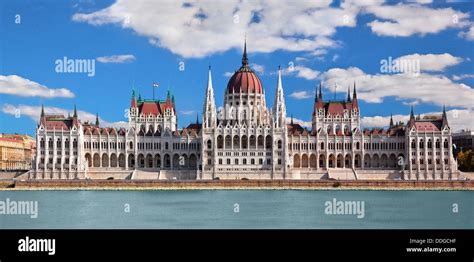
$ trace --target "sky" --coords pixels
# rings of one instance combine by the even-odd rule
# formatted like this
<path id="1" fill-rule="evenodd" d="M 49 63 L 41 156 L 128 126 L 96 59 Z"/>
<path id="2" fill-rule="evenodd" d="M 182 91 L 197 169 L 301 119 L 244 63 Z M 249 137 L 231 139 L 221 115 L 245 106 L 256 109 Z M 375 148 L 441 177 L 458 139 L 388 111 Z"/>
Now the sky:
<path id="1" fill-rule="evenodd" d="M 126 126 L 126 116 L 133 88 L 144 98 L 153 98 L 153 83 L 160 83 L 154 94 L 157 99 L 165 99 L 168 89 L 175 96 L 179 127 L 184 127 L 201 117 L 207 80 L 207 69 L 211 66 L 216 105 L 222 106 L 226 86 L 233 72 L 240 67 L 244 41 L 246 37 L 249 62 L 262 81 L 268 107 L 272 106 L 277 83 L 277 67 L 282 66 L 284 90 L 288 117 L 293 117 L 295 122 L 310 127 L 315 88 L 322 82 L 324 100 L 341 100 L 346 98 L 348 89 L 356 84 L 363 127 L 386 127 L 392 114 L 395 121 L 407 121 L 412 105 L 416 115 L 440 114 L 444 105 L 453 131 L 474 127 L 474 1 L 393 1 L 371 0 L 333 1 L 258 0 L 222 1 L 164 1 L 138 0 L 96 1 L 91 0 L 59 1 L 46 0 L 18 1 L 0 0 L 0 133 L 18 133 L 34 135 L 42 104 L 47 113 L 68 115 L 76 105 L 81 121 L 93 121 L 98 113 L 102 126 Z M 73 67 L 61 66 L 64 61 L 74 63 Z M 88 67 L 79 67 L 82 60 Z"/>

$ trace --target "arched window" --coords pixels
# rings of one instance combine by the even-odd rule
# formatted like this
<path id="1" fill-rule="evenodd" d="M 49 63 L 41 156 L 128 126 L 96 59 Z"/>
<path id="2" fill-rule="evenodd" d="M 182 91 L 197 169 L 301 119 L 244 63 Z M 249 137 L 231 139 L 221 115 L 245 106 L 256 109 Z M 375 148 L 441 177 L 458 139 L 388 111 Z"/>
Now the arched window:
<path id="1" fill-rule="evenodd" d="M 449 146 L 448 140 L 446 139 L 445 138 L 443 145 L 444 143 L 444 148 L 448 148 Z"/>
<path id="2" fill-rule="evenodd" d="M 282 147 L 282 141 L 280 140 L 279 139 L 277 143 L 278 149 L 281 149 Z"/>
<path id="3" fill-rule="evenodd" d="M 207 141 L 207 149 L 211 149 L 212 147 L 212 143 L 210 139 Z"/>
<path id="4" fill-rule="evenodd" d="M 133 149 L 133 143 L 131 140 L 129 143 L 129 149 Z"/>
<path id="5" fill-rule="evenodd" d="M 217 138 L 217 147 L 218 149 L 222 149 L 223 147 L 223 142 L 224 144 L 223 139 L 223 138 L 220 134 Z"/>
<path id="6" fill-rule="evenodd" d="M 321 150 L 324 150 L 324 142 L 321 142 L 320 147 Z"/>
<path id="7" fill-rule="evenodd" d="M 422 149 L 424 148 L 424 140 L 422 139 L 420 139 L 419 144 L 419 148 Z"/>

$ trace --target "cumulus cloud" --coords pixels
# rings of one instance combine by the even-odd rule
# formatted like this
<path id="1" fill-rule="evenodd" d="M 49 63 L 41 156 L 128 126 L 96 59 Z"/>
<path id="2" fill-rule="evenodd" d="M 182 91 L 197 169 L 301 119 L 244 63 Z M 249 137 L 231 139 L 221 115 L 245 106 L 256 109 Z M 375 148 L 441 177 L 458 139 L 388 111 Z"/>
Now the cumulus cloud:
<path id="1" fill-rule="evenodd" d="M 447 53 L 441 54 L 420 54 L 416 53 L 414 54 L 402 56 L 395 60 L 401 60 L 418 61 L 420 66 L 420 71 L 443 71 L 447 68 L 459 64 L 464 60 L 462 58 L 453 56 Z"/>
<path id="2" fill-rule="evenodd" d="M 313 80 L 317 78 L 320 72 L 316 70 L 311 69 L 311 68 L 299 65 L 295 66 L 291 66 L 282 70 L 282 75 L 287 75 L 294 76 L 308 80 Z"/>
<path id="3" fill-rule="evenodd" d="M 403 73 L 397 74 L 377 74 L 373 75 L 365 73 L 360 69 L 356 67 L 351 67 L 346 69 L 338 68 L 331 69 L 321 74 L 320 78 L 323 82 L 325 86 L 333 92 L 336 84 L 339 86 L 351 86 L 356 81 L 358 98 L 370 103 L 382 103 L 385 97 L 393 97 L 402 101 L 411 101 L 415 100 L 426 103 L 431 103 L 442 106 L 443 105 L 468 109 L 474 107 L 474 90 L 469 86 L 462 83 L 456 83 L 444 76 L 421 73 L 417 76 Z"/>
<path id="4" fill-rule="evenodd" d="M 470 110 L 460 110 L 454 109 L 447 111 L 448 124 L 453 132 L 457 132 L 463 129 L 469 129 L 474 130 L 474 122 L 471 120 L 474 119 L 474 111 Z M 390 115 L 386 116 L 369 116 L 361 117 L 361 128 L 371 128 L 375 127 L 384 128 L 388 127 L 390 122 Z M 395 114 L 397 115 L 393 115 L 393 119 L 394 123 L 401 121 L 406 124 L 409 119 L 409 114 L 404 115 L 400 114 Z M 294 118 L 292 122 L 299 124 L 304 127 L 311 128 L 312 126 L 311 121 L 306 121 L 299 119 Z M 442 114 L 442 112 L 429 112 L 427 113 L 421 114 L 420 113 L 421 117 L 428 116 L 436 116 L 440 117 Z M 290 123 L 292 117 L 287 117 L 287 122 Z"/>
<path id="5" fill-rule="evenodd" d="M 129 63 L 135 61 L 135 56 L 130 54 L 126 54 L 128 55 L 118 55 L 106 56 L 98 57 L 96 58 L 98 62 L 105 63 Z"/>
<path id="6" fill-rule="evenodd" d="M 468 40 L 474 40 L 474 24 L 472 25 L 471 25 L 467 32 L 461 32 L 460 31 L 459 36 Z"/>
<path id="7" fill-rule="evenodd" d="M 253 63 L 250 65 L 252 69 L 256 72 L 260 74 L 263 74 L 265 70 L 265 67 L 263 65 L 255 64 L 257 63 Z"/>
<path id="8" fill-rule="evenodd" d="M 53 89 L 17 75 L 0 75 L 0 94 L 6 94 L 27 97 L 37 97 L 52 98 L 59 97 L 70 98 L 74 97 L 74 93 L 69 90 L 65 88 Z"/>
<path id="9" fill-rule="evenodd" d="M 39 121 L 41 109 L 41 106 L 20 105 L 16 106 L 11 104 L 4 104 L 1 109 L 3 113 L 13 115 L 20 114 L 20 117 L 26 116 L 30 118 L 35 122 Z M 63 115 L 66 117 L 70 114 L 72 115 L 74 109 L 66 109 L 55 107 L 44 107 L 45 114 L 58 114 Z M 83 123 L 86 121 L 92 122 L 94 123 L 96 119 L 96 114 L 84 111 L 77 110 L 78 117 Z M 110 122 L 106 121 L 99 117 L 100 125 L 103 127 L 127 127 L 128 123 L 124 121 Z"/>
<path id="10" fill-rule="evenodd" d="M 88 23 L 95 26 L 114 24 L 126 29 L 130 29 L 140 35 L 148 38 L 150 43 L 167 49 L 176 54 L 186 57 L 202 57 L 234 48 L 242 49 L 243 36 L 247 33 L 248 44 L 247 48 L 253 52 L 272 52 L 276 50 L 299 51 L 313 52 L 315 50 L 333 48 L 338 43 L 332 38 L 338 27 L 354 27 L 356 23 L 356 17 L 360 9 L 353 6 L 331 6 L 332 0 L 312 1 L 295 1 L 291 0 L 275 1 L 257 0 L 259 1 L 241 0 L 217 1 L 210 0 L 186 2 L 176 1 L 167 1 L 159 4 L 146 0 L 119 0 L 111 5 L 100 10 L 90 13 L 77 13 L 72 16 L 72 21 Z"/>
<path id="11" fill-rule="evenodd" d="M 448 110 L 447 113 L 448 123 L 452 131 L 456 132 L 465 129 L 469 129 L 474 130 L 474 122 L 472 121 L 474 118 L 474 111 L 470 110 L 463 110 L 454 109 L 452 110 Z M 390 116 L 373 116 L 369 117 L 361 117 L 361 127 L 388 127 L 390 120 Z M 394 122 L 402 121 L 406 124 L 409 119 L 409 114 L 405 115 L 393 115 Z M 427 113 L 421 114 L 421 117 L 428 116 L 426 115 L 433 116 L 431 115 L 441 116 L 442 112 L 429 112 Z"/>
<path id="12" fill-rule="evenodd" d="M 456 81 L 462 80 L 468 78 L 474 78 L 474 74 L 462 74 L 460 75 L 454 75 L 453 74 L 452 79 Z"/>
<path id="13" fill-rule="evenodd" d="M 311 92 L 305 91 L 294 91 L 296 92 L 292 92 L 289 96 L 295 99 L 299 100 L 303 99 L 307 99 L 313 97 L 314 94 L 309 93 Z"/>
<path id="14" fill-rule="evenodd" d="M 375 5 L 366 7 L 366 11 L 374 15 L 379 18 L 367 24 L 375 34 L 383 36 L 400 37 L 406 37 L 418 34 L 423 35 L 435 33 L 451 28 L 461 28 L 468 25 L 469 14 L 453 10 L 452 8 L 441 8 L 437 9 L 416 4 L 399 4 L 397 5 Z"/>
<path id="15" fill-rule="evenodd" d="M 291 123 L 292 119 L 294 124 L 298 124 L 302 126 L 302 127 L 311 128 L 312 126 L 312 122 L 310 121 L 305 121 L 300 119 L 289 117 L 287 117 L 287 123 Z"/>

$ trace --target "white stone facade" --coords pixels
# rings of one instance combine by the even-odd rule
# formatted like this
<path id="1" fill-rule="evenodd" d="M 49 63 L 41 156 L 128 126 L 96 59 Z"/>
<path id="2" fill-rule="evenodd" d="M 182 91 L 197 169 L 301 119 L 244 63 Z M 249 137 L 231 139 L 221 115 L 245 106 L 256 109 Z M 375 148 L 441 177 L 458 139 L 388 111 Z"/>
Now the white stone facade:
<path id="1" fill-rule="evenodd" d="M 456 179 L 457 168 L 452 152 L 451 134 L 445 112 L 441 118 L 418 119 L 412 114 L 407 124 L 391 122 L 388 129 L 363 130 L 360 126 L 360 110 L 358 106 L 356 89 L 354 84 L 352 99 L 349 91 L 347 100 L 323 102 L 321 88 L 315 98 L 311 131 L 287 120 L 287 116 L 281 74 L 279 70 L 273 107 L 268 109 L 260 80 L 249 67 L 245 52 L 241 67 L 230 80 L 225 95 L 222 109 L 218 110 L 215 103 L 210 67 L 201 123 L 192 124 L 182 130 L 178 130 L 174 99 L 168 96 L 166 101 L 148 100 L 137 102 L 133 93 L 129 116 L 129 124 L 126 129 L 102 128 L 98 124 L 80 123 L 75 112 L 73 117 L 42 115 L 37 130 L 37 151 L 36 164 L 31 178 L 42 179 L 82 179 L 90 177 L 90 173 L 105 172 L 157 172 L 158 178 L 169 179 L 320 179 L 337 178 L 343 171 L 348 179 L 370 178 L 371 175 L 390 174 L 395 179 Z"/>

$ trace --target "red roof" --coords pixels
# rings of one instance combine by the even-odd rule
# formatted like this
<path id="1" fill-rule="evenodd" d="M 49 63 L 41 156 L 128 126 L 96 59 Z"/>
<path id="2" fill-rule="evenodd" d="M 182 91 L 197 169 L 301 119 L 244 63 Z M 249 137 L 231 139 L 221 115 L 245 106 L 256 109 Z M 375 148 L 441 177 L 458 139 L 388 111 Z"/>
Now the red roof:
<path id="1" fill-rule="evenodd" d="M 415 127 L 417 131 L 440 131 L 441 126 L 439 122 L 440 121 L 416 121 L 415 123 Z"/>
<path id="2" fill-rule="evenodd" d="M 143 103 L 139 104 L 139 113 L 142 114 L 148 115 L 150 114 L 154 116 L 162 115 L 166 109 L 171 109 L 174 113 L 174 103 L 169 99 L 165 100 L 167 101 L 144 101 Z"/>
<path id="3" fill-rule="evenodd" d="M 326 104 L 326 114 L 335 115 L 341 115 L 344 113 L 344 109 L 346 109 L 346 103 L 343 104 L 343 102 L 329 102 L 327 103 Z"/>
<path id="4" fill-rule="evenodd" d="M 242 66 L 240 70 L 236 71 L 229 81 L 227 87 L 227 93 L 256 93 L 263 94 L 263 89 L 260 80 L 253 70 L 252 70 L 247 66 Z"/>

